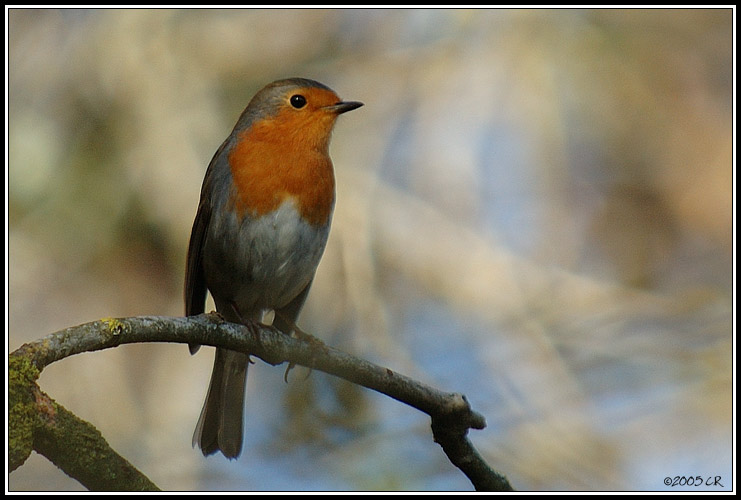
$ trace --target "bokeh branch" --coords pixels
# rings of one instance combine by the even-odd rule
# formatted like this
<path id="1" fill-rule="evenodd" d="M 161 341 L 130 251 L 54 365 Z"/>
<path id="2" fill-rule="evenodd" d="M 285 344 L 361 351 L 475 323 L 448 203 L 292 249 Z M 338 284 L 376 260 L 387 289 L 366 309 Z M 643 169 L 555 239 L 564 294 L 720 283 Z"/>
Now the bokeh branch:
<path id="1" fill-rule="evenodd" d="M 513 490 L 506 478 L 489 467 L 466 437 L 468 430 L 485 428 L 485 418 L 471 409 L 464 395 L 443 392 L 390 370 L 334 349 L 304 334 L 300 339 L 287 336 L 274 328 L 256 323 L 247 326 L 228 323 L 215 314 L 203 314 L 195 317 L 137 317 L 118 319 L 105 319 L 61 330 L 35 342 L 25 344 L 10 355 L 10 366 L 17 368 L 22 375 L 15 375 L 15 397 L 11 397 L 10 422 L 11 444 L 11 470 L 24 462 L 32 447 L 85 485 L 91 487 L 79 476 L 80 469 L 62 466 L 65 459 L 58 457 L 66 453 L 81 454 L 76 444 L 64 445 L 60 433 L 43 433 L 43 407 L 64 410 L 38 390 L 35 381 L 42 370 L 49 364 L 74 354 L 105 349 L 127 343 L 146 342 L 196 343 L 226 348 L 251 354 L 272 365 L 288 362 L 325 372 L 377 391 L 424 412 L 431 417 L 433 435 L 451 461 L 469 478 L 476 489 L 482 491 L 508 491 Z M 132 489 L 135 483 L 139 489 L 156 489 L 153 484 L 126 462 L 131 469 L 119 464 L 128 474 L 137 475 L 138 482 L 110 483 L 110 489 Z M 91 440 L 100 446 L 94 433 L 90 430 Z M 111 461 L 120 459 L 112 450 Z M 104 472 L 97 472 L 96 477 L 104 477 Z M 35 410 L 28 404 L 36 401 Z M 103 447 L 106 442 L 98 435 Z M 46 406 L 38 401 L 50 401 Z M 95 489 L 105 488 L 95 484 Z"/>

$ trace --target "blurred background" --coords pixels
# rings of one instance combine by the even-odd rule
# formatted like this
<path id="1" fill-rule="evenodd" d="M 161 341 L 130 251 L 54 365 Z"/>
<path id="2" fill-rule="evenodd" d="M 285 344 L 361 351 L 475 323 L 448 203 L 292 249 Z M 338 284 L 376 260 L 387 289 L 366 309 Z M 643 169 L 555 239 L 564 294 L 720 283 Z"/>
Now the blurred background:
<path id="1" fill-rule="evenodd" d="M 300 75 L 326 83 L 344 99 L 364 101 L 365 107 L 339 118 L 331 147 L 337 178 L 337 199 L 330 241 L 299 325 L 330 344 L 445 390 L 462 392 L 487 420 L 488 428 L 468 435 L 489 463 L 521 490 L 663 490 L 665 476 L 721 476 L 724 489 L 732 488 L 733 254 L 733 10 L 13 10 L 8 11 L 8 272 L 9 350 L 65 327 L 107 317 L 183 314 L 182 288 L 186 248 L 206 166 L 255 91 L 275 79 Z M 238 461 L 203 456 L 190 445 L 211 372 L 212 348 L 191 357 L 185 346 L 149 343 L 76 356 L 50 366 L 41 374 L 40 387 L 64 406 L 98 427 L 114 448 L 166 490 L 472 490 L 471 485 L 432 440 L 427 416 L 387 398 L 319 373 L 295 369 L 284 384 L 284 369 L 258 361 L 249 371 L 244 452 Z M 79 490 L 81 486 L 34 453 L 9 479 L 10 490 Z"/>

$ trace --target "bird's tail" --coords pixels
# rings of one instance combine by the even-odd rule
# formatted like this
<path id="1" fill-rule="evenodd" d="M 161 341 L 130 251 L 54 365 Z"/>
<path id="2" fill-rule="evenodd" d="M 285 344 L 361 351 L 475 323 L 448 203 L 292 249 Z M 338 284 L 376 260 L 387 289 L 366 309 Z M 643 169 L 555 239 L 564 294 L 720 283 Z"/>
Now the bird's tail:
<path id="1" fill-rule="evenodd" d="M 242 446 L 243 410 L 247 369 L 249 358 L 247 354 L 225 349 L 217 348 L 208 393 L 193 436 L 193 445 L 199 445 L 205 457 L 220 450 L 227 458 L 233 459 L 239 456 Z"/>

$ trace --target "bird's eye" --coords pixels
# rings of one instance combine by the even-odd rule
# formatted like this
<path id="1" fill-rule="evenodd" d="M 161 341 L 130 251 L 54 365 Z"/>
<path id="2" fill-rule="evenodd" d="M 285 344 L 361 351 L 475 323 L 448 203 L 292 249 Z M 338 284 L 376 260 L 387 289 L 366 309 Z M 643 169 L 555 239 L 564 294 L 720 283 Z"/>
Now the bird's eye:
<path id="1" fill-rule="evenodd" d="M 295 95 L 294 95 L 290 98 L 290 102 L 293 107 L 297 109 L 299 109 L 305 106 L 307 102 L 305 97 L 303 95 L 297 94 Z"/>

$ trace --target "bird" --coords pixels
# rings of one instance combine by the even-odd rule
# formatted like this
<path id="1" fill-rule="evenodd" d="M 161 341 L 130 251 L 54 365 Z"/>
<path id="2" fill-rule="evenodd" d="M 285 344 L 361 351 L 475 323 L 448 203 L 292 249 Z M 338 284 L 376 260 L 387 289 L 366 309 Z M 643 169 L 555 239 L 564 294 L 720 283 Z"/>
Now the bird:
<path id="1" fill-rule="evenodd" d="M 338 116 L 364 105 L 357 101 L 344 101 L 326 85 L 307 78 L 288 78 L 272 82 L 257 92 L 243 111 L 232 131 L 216 151 L 205 173 L 188 247 L 184 288 L 186 317 L 204 313 L 207 291 L 213 298 L 217 311 L 226 321 L 238 323 L 260 322 L 268 311 L 274 311 L 273 326 L 288 335 L 297 329 L 295 322 L 308 294 L 328 238 L 335 201 L 334 168 L 328 152 L 331 135 Z M 205 401 L 193 435 L 193 446 L 199 446 L 205 457 L 220 451 L 228 459 L 236 459 L 242 451 L 243 409 L 249 355 L 216 347 L 213 369 Z M 200 346 L 192 343 L 189 349 L 193 355 Z"/>

